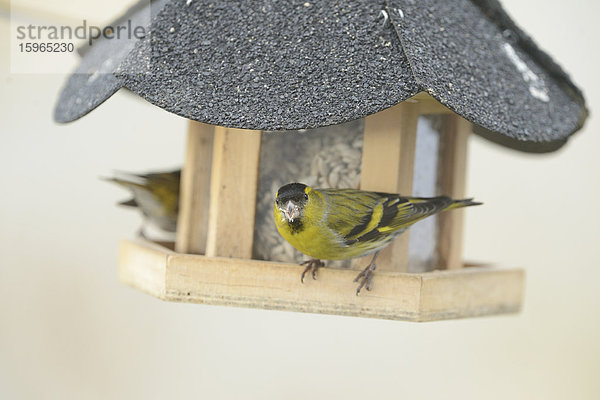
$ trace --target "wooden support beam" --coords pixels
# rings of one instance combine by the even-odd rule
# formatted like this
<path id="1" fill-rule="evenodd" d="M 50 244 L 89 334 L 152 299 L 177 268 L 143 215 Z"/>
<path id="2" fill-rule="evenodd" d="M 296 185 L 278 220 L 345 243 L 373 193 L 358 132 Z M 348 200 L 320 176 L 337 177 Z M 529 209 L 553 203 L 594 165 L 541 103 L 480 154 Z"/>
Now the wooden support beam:
<path id="1" fill-rule="evenodd" d="M 210 197 L 210 214 L 208 224 L 208 233 L 206 255 L 250 259 L 252 255 L 256 207 L 261 132 L 221 127 L 216 127 L 213 152 Z"/>
<path id="2" fill-rule="evenodd" d="M 209 125 L 190 120 L 188 124 L 188 131 L 185 162 L 182 172 L 179 201 L 179 210 L 176 243 L 175 248 L 177 252 L 184 253 L 204 254 L 206 249 L 209 208 L 209 194 L 214 131 L 214 126 Z"/>
<path id="3" fill-rule="evenodd" d="M 426 92 L 419 92 L 419 93 L 404 101 L 415 104 L 419 107 L 419 114 L 423 115 L 428 114 L 452 114 L 453 112 L 442 104 L 432 97 Z"/>
<path id="4" fill-rule="evenodd" d="M 119 259 L 119 278 L 125 283 L 161 299 L 171 301 L 269 309 L 415 321 L 426 321 L 518 312 L 522 303 L 524 282 L 524 270 L 481 266 L 464 268 L 457 271 L 438 271 L 411 274 L 379 271 L 374 278 L 372 291 L 362 291 L 358 297 L 355 293 L 356 283 L 352 282 L 356 272 L 348 269 L 324 268 L 320 270 L 318 280 L 307 279 L 302 285 L 297 278 L 304 267 L 296 264 L 179 254 L 151 243 L 140 241 L 122 241 Z"/>
<path id="5" fill-rule="evenodd" d="M 418 104 L 404 102 L 375 114 L 366 117 L 365 122 L 361 172 L 361 190 L 367 190 L 412 195 L 413 172 L 415 156 L 416 134 L 419 111 Z M 378 271 L 387 271 L 406 272 L 408 268 L 408 256 L 409 232 L 405 232 L 381 252 L 377 260 Z M 358 260 L 355 264 L 358 268 L 358 262 L 364 269 L 365 260 Z"/>
<path id="6" fill-rule="evenodd" d="M 445 115 L 440 138 L 440 154 L 439 159 L 440 171 L 439 182 L 441 194 L 460 199 L 465 197 L 466 168 L 468 144 L 468 139 L 472 126 L 470 122 L 455 114 Z M 439 225 L 438 250 L 439 264 L 441 269 L 457 269 L 462 268 L 462 248 L 464 209 L 459 209 L 448 212 L 440 213 L 438 221 Z"/>

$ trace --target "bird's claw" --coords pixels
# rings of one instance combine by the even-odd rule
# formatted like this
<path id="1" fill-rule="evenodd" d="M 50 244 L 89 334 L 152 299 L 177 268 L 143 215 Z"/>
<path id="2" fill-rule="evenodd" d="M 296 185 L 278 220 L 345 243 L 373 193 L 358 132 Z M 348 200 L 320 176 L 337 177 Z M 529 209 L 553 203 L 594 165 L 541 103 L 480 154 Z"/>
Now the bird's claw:
<path id="1" fill-rule="evenodd" d="M 301 276 L 301 283 L 305 282 L 304 281 L 304 278 L 307 272 L 310 271 L 313 279 L 316 280 L 318 268 L 324 266 L 323 262 L 317 259 L 312 259 L 301 263 L 300 265 L 306 265 L 306 267 L 302 273 Z"/>
<path id="2" fill-rule="evenodd" d="M 373 271 L 375 270 L 376 266 L 374 262 L 371 262 L 366 268 L 357 275 L 353 282 L 358 282 L 360 281 L 359 285 L 356 290 L 356 295 L 358 295 L 363 287 L 368 291 L 372 290 L 371 289 L 371 285 L 373 277 Z"/>

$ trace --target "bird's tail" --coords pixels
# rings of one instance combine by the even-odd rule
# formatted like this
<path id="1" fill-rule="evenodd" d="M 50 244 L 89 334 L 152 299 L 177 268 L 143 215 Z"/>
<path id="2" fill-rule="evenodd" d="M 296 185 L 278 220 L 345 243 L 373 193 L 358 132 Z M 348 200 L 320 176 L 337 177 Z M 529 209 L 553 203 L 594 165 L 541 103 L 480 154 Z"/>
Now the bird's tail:
<path id="1" fill-rule="evenodd" d="M 468 199 L 456 200 L 452 200 L 451 204 L 444 208 L 444 211 L 459 208 L 471 206 L 481 205 L 484 203 L 480 202 L 473 201 L 473 197 Z"/>
<path id="2" fill-rule="evenodd" d="M 139 206 L 135 198 L 131 198 L 131 199 L 119 202 L 118 205 L 122 206 L 131 207 L 137 207 Z"/>
<path id="3" fill-rule="evenodd" d="M 109 177 L 100 177 L 100 179 L 105 181 L 112 182 L 125 187 L 129 188 L 134 187 L 145 188 L 147 185 L 147 179 L 141 176 L 119 172 L 115 174 L 119 176 Z"/>
<path id="4" fill-rule="evenodd" d="M 119 172 L 115 172 L 115 174 L 120 176 L 108 177 L 100 177 L 100 179 L 106 181 L 114 183 L 131 190 L 135 188 L 146 189 L 146 182 L 144 177 L 136 175 Z M 130 207 L 139 207 L 139 206 L 134 196 L 133 198 L 119 202 L 118 205 Z"/>

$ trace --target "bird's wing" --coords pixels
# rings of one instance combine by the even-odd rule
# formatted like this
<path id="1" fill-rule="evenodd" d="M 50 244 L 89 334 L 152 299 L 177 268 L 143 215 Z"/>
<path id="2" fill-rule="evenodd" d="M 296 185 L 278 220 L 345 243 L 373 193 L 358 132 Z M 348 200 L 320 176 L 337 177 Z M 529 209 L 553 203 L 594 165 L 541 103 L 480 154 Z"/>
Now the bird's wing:
<path id="1" fill-rule="evenodd" d="M 369 192 L 363 192 L 356 190 L 340 190 L 320 189 L 319 191 L 324 195 L 327 206 L 325 213 L 325 222 L 328 228 L 334 232 L 341 238 L 351 237 L 373 225 L 376 226 L 382 210 L 376 206 L 381 200 L 377 194 Z"/>
<path id="2" fill-rule="evenodd" d="M 405 229 L 417 221 L 446 208 L 452 201 L 446 197 L 424 198 L 409 198 L 393 194 L 347 190 L 349 191 L 325 191 L 330 205 L 330 211 L 327 217 L 327 225 L 339 235 L 348 244 L 367 241 L 377 241 L 392 234 Z"/>
<path id="3" fill-rule="evenodd" d="M 397 214 L 388 225 L 393 229 L 410 225 L 422 219 L 437 213 L 445 209 L 452 204 L 453 201 L 448 197 L 444 196 L 438 196 L 440 197 L 424 198 L 418 198 L 414 197 L 404 198 L 406 202 L 399 205 L 399 209 Z"/>
<path id="4" fill-rule="evenodd" d="M 136 176 L 145 180 L 150 183 L 154 182 L 159 183 L 157 182 L 162 182 L 166 185 L 170 185 L 177 184 L 178 186 L 181 176 L 181 169 L 171 170 L 173 171 L 151 173 L 136 175 Z"/>

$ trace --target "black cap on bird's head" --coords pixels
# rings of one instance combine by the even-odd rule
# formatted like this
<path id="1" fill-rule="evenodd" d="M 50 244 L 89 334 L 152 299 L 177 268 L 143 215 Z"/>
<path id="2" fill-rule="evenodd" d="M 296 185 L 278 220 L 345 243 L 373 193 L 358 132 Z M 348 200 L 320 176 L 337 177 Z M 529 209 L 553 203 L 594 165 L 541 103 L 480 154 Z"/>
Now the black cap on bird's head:
<path id="1" fill-rule="evenodd" d="M 308 186 L 301 183 L 291 183 L 283 186 L 277 192 L 275 201 L 278 208 L 282 214 L 282 218 L 287 220 L 291 223 L 298 220 L 303 214 L 303 209 L 309 197 L 306 190 Z"/>

